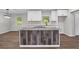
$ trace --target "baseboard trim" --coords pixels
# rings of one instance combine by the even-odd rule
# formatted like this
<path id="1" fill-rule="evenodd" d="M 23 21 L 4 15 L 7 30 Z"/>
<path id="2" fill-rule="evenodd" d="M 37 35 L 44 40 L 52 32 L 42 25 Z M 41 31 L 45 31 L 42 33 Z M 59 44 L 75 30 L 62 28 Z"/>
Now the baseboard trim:
<path id="1" fill-rule="evenodd" d="M 11 31 L 8 31 L 4 32 L 0 33 L 0 34 L 4 34 L 9 32 Z"/>
<path id="2" fill-rule="evenodd" d="M 70 37 L 74 37 L 76 35 L 71 35 L 64 33 L 66 35 Z"/>
<path id="3" fill-rule="evenodd" d="M 60 47 L 60 45 L 20 45 L 20 47 Z"/>

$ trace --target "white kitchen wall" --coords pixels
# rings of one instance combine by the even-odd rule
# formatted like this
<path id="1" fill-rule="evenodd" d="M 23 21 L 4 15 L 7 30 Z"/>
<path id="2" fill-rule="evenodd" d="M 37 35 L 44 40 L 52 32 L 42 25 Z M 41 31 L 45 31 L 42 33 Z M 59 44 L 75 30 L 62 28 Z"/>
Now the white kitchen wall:
<path id="1" fill-rule="evenodd" d="M 10 31 L 10 19 L 6 19 L 3 15 L 0 15 L 0 34 L 5 33 L 9 31 Z"/>
<path id="2" fill-rule="evenodd" d="M 11 26 L 10 30 L 13 31 L 17 31 L 18 30 L 18 26 L 16 24 L 16 19 L 18 16 L 22 17 L 22 18 L 24 22 L 23 23 L 25 24 L 27 19 L 26 14 L 13 14 L 11 20 Z"/>
<path id="3" fill-rule="evenodd" d="M 75 19 L 74 17 L 75 21 L 75 35 L 79 35 L 79 11 L 74 13 Z"/>
<path id="4" fill-rule="evenodd" d="M 65 27 L 64 31 L 66 31 L 64 33 L 69 36 L 74 36 L 74 17 L 73 13 L 70 13 L 70 10 L 69 10 L 67 18 L 65 20 L 64 27 Z"/>

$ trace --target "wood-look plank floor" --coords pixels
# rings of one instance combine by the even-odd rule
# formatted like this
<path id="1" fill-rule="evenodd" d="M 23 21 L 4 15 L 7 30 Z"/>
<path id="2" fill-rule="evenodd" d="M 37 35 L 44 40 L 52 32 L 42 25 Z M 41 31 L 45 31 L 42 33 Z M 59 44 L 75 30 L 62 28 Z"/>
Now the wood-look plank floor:
<path id="1" fill-rule="evenodd" d="M 0 49 L 18 49 L 18 48 L 21 48 L 19 47 L 19 40 L 18 40 L 19 38 L 18 38 L 18 32 L 8 32 L 8 33 L 5 33 L 0 35 Z M 79 48 L 79 36 L 71 37 L 65 35 L 60 35 L 60 45 L 62 45 L 59 48 L 55 48 L 55 49 L 78 49 Z M 53 49 L 52 47 L 48 48 L 47 49 Z M 29 48 L 23 48 L 23 49 L 29 49 Z M 41 48 L 41 47 L 40 48 Z M 33 48 L 32 49 L 33 49 Z M 38 48 L 37 48 L 38 49 Z M 44 49 L 44 48 L 43 49 Z M 45 49 L 46 49 L 46 48 Z"/>

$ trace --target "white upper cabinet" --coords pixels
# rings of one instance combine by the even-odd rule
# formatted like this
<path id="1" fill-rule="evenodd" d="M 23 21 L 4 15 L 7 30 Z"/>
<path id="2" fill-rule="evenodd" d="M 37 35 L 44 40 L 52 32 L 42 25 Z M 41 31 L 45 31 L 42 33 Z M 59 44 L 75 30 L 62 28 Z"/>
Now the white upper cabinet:
<path id="1" fill-rule="evenodd" d="M 43 11 L 42 12 L 42 16 L 50 16 L 51 15 L 51 11 L 49 10 L 45 10 Z"/>
<path id="2" fill-rule="evenodd" d="M 51 11 L 51 17 L 50 21 L 56 21 L 57 22 L 58 21 L 57 12 L 58 11 Z"/>
<path id="3" fill-rule="evenodd" d="M 60 16 L 67 16 L 68 14 L 68 10 L 57 10 L 57 15 Z"/>
<path id="4" fill-rule="evenodd" d="M 27 20 L 30 21 L 41 21 L 42 19 L 41 11 L 28 11 L 27 14 Z"/>

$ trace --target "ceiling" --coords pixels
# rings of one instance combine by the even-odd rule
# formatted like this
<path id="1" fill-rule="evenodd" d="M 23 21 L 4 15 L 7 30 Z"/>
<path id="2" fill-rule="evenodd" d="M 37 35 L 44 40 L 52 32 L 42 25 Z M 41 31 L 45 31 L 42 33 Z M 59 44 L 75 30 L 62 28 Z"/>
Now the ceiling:
<path id="1" fill-rule="evenodd" d="M 47 11 L 51 9 L 9 9 L 9 13 L 12 14 L 27 14 L 25 13 L 29 10 L 32 11 L 30 10 L 37 11 L 35 10 L 39 11 L 37 10 Z M 6 13 L 6 9 L 0 9 L 0 14 L 2 14 Z M 55 10 L 54 8 L 53 10 Z"/>
<path id="2" fill-rule="evenodd" d="M 22 14 L 26 13 L 26 9 L 9 9 L 9 13 L 12 14 Z M 0 9 L 0 13 L 2 14 L 6 13 L 6 9 Z"/>
<path id="3" fill-rule="evenodd" d="M 27 14 L 25 13 L 29 10 L 37 11 L 35 10 L 39 11 L 37 10 L 47 11 L 54 10 L 58 10 L 56 9 L 9 9 L 9 13 L 12 14 Z M 6 9 L 0 9 L 0 14 L 2 14 L 6 13 Z"/>

